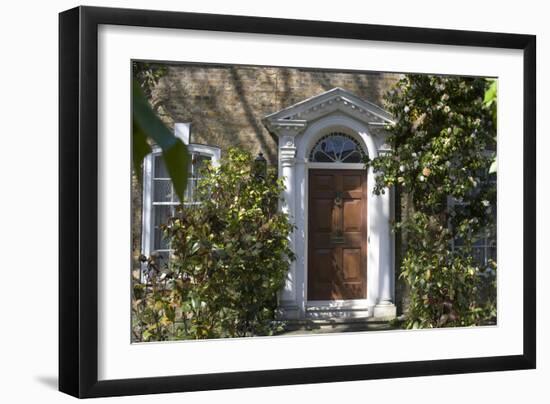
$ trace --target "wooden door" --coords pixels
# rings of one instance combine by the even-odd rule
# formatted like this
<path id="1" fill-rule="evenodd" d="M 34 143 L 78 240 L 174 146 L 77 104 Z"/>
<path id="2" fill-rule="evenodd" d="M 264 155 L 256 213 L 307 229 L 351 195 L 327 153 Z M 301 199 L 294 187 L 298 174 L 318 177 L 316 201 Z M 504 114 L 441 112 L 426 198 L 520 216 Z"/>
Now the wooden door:
<path id="1" fill-rule="evenodd" d="M 365 170 L 333 170 L 315 169 L 309 170 L 308 249 L 308 300 L 366 299 L 367 247 L 367 176 Z"/>

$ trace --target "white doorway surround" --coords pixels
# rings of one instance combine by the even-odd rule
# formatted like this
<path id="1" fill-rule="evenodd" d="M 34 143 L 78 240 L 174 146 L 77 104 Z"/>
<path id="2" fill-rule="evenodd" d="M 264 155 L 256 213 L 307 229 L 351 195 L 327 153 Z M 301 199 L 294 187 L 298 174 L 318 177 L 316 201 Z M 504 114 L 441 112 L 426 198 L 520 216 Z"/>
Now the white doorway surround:
<path id="1" fill-rule="evenodd" d="M 278 139 L 278 163 L 279 177 L 284 179 L 285 189 L 281 209 L 288 213 L 297 228 L 291 236 L 291 244 L 297 258 L 291 265 L 285 286 L 281 292 L 279 301 L 281 316 L 286 319 L 302 320 L 307 319 L 328 319 L 369 318 L 389 319 L 394 318 L 397 312 L 394 303 L 394 241 L 390 226 L 393 213 L 393 193 L 391 189 L 380 195 L 373 195 L 374 175 L 370 167 L 367 174 L 368 197 L 367 202 L 367 236 L 368 244 L 366 264 L 366 295 L 363 299 L 340 300 L 308 300 L 308 291 L 308 173 L 310 169 L 328 169 L 365 170 L 364 163 L 328 162 L 310 162 L 310 151 L 322 137 L 332 133 L 344 134 L 356 140 L 371 159 L 387 150 L 385 126 L 393 123 L 392 117 L 379 106 L 361 99 L 341 88 L 334 89 L 305 100 L 264 118 L 264 124 Z"/>

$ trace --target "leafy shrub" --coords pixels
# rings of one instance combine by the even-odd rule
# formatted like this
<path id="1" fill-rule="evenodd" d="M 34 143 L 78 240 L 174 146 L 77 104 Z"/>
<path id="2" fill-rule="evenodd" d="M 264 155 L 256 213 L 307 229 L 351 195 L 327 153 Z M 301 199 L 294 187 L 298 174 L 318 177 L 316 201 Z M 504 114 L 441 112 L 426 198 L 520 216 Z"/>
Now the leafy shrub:
<path id="1" fill-rule="evenodd" d="M 176 322 L 177 315 L 181 313 L 181 299 L 174 285 L 172 277 L 168 275 L 167 266 L 163 271 L 163 264 L 160 256 L 153 253 L 151 257 L 140 256 L 140 260 L 147 267 L 144 276 L 146 282 L 142 282 L 139 276 L 135 275 L 132 280 L 132 341 L 137 342 L 160 341 L 174 339 L 183 336 L 183 331 Z"/>
<path id="2" fill-rule="evenodd" d="M 481 230 L 494 226 L 492 210 L 496 208 L 496 186 L 486 179 L 494 157 L 487 151 L 496 150 L 496 131 L 490 108 L 482 102 L 489 84 L 485 79 L 423 75 L 405 75 L 387 97 L 387 107 L 396 119 L 396 124 L 389 127 L 391 151 L 368 162 L 377 174 L 375 192 L 382 193 L 387 186 L 397 186 L 410 203 L 407 211 L 396 226 L 406 236 L 406 251 L 401 264 L 401 277 L 407 282 L 410 292 L 410 302 L 407 312 L 406 327 L 434 327 L 481 324 L 494 318 L 496 311 L 495 261 L 486 266 L 481 265 L 473 260 L 473 246 L 481 236 Z M 462 240 L 461 248 L 452 249 L 453 240 Z"/>
<path id="3" fill-rule="evenodd" d="M 459 326 L 480 325 L 496 316 L 496 279 L 491 268 L 480 268 L 479 263 L 475 262 L 469 249 L 451 250 L 452 231 L 442 226 L 427 215 L 416 211 L 406 222 L 401 223 L 400 227 L 407 233 L 409 247 L 403 260 L 401 276 L 410 287 L 410 299 L 405 327 L 412 328 L 452 327 Z"/>
<path id="4" fill-rule="evenodd" d="M 293 229 L 287 215 L 279 211 L 278 204 L 284 187 L 275 170 L 270 168 L 266 175 L 259 176 L 252 157 L 249 153 L 236 149 L 230 149 L 219 167 L 206 166 L 195 192 L 195 199 L 200 200 L 200 204 L 180 206 L 176 214 L 163 229 L 173 251 L 170 263 L 161 270 L 153 270 L 153 279 L 161 279 L 165 287 L 150 290 L 149 314 L 147 320 L 153 321 L 143 329 L 150 330 L 147 335 L 163 339 L 170 338 L 163 327 L 163 322 L 172 324 L 175 338 L 208 338 L 269 335 L 276 329 L 275 315 L 277 306 L 277 293 L 284 285 L 290 261 L 294 259 L 294 253 L 290 250 L 289 236 Z"/>

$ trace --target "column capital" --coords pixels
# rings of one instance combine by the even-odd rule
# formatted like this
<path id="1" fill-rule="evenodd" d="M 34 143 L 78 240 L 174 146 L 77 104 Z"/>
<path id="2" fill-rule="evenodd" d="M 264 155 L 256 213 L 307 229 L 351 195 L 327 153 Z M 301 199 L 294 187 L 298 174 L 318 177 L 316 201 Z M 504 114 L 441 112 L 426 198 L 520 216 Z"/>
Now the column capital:
<path id="1" fill-rule="evenodd" d="M 282 167 L 290 167 L 294 165 L 296 160 L 295 158 L 296 156 L 296 147 L 291 146 L 289 147 L 280 147 L 279 150 L 279 159 Z"/>

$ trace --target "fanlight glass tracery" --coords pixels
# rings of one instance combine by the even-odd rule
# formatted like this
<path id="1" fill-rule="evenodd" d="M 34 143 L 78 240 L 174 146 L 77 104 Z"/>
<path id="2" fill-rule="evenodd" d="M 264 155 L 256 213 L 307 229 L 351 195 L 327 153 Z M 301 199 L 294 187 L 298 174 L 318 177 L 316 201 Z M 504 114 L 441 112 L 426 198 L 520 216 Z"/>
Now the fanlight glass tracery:
<path id="1" fill-rule="evenodd" d="M 315 145 L 312 149 L 309 158 L 309 162 L 323 162 L 352 163 L 359 163 L 363 162 L 364 153 L 358 141 L 344 133 L 334 132 L 322 137 Z"/>

